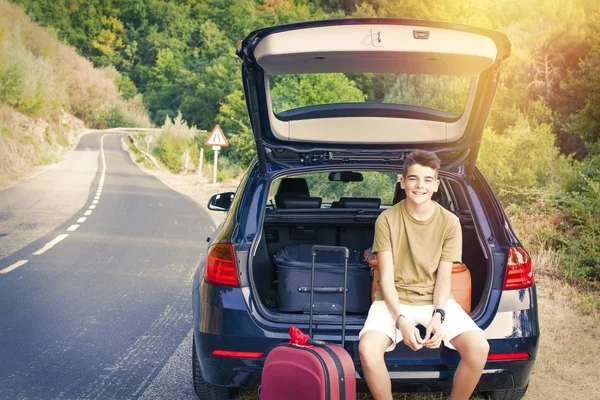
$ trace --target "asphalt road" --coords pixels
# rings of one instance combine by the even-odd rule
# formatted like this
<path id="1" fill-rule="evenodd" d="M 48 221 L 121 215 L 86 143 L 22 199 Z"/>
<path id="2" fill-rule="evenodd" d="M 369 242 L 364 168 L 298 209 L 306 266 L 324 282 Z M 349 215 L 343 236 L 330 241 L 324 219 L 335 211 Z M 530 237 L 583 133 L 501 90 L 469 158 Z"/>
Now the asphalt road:
<path id="1" fill-rule="evenodd" d="M 39 230 L 26 228 L 36 223 L 36 207 L 48 207 L 47 201 L 32 201 L 31 180 L 0 193 L 0 213 L 6 238 L 12 233 L 11 227 L 20 226 L 24 232 L 19 240 L 12 240 L 11 248 L 0 262 L 0 399 L 122 399 L 137 398 L 154 399 L 195 398 L 191 386 L 191 289 L 194 270 L 205 249 L 205 239 L 215 228 L 208 214 L 190 199 L 171 190 L 156 179 L 137 168 L 122 147 L 119 133 L 98 132 L 84 136 L 77 148 L 66 162 L 79 170 L 66 169 L 60 174 L 55 167 L 34 177 L 55 196 L 53 220 L 61 219 L 54 228 L 39 238 Z M 70 207 L 82 203 L 70 214 L 64 209 L 65 196 Z M 68 192 L 52 190 L 67 182 Z"/>

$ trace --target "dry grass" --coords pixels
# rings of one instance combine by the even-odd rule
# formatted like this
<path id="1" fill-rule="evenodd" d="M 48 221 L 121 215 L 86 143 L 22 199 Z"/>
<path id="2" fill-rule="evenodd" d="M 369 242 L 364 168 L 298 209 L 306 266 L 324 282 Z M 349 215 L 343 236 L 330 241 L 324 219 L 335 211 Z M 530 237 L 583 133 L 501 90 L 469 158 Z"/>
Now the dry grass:
<path id="1" fill-rule="evenodd" d="M 28 115 L 49 118 L 52 113 L 62 109 L 68 110 L 86 122 L 90 127 L 103 127 L 107 120 L 116 115 L 128 125 L 150 126 L 150 121 L 140 99 L 122 100 L 119 95 L 116 83 L 120 76 L 114 68 L 98 69 L 94 68 L 91 62 L 77 54 L 73 48 L 58 41 L 55 36 L 45 29 L 32 22 L 21 8 L 4 0 L 0 0 L 0 88 L 0 102 L 8 105 Z"/>
<path id="2" fill-rule="evenodd" d="M 5 0 L 0 0 L 0 189 L 15 183 L 24 177 L 36 172 L 41 166 L 61 161 L 85 127 L 80 118 L 91 126 L 103 127 L 112 124 L 124 125 L 151 126 L 140 96 L 125 101 L 120 98 L 115 82 L 119 75 L 114 69 L 95 69 L 91 62 L 78 55 L 74 49 L 58 41 L 52 33 L 32 22 L 20 7 Z"/>
<path id="3" fill-rule="evenodd" d="M 46 165 L 63 159 L 70 150 L 77 142 L 84 129 L 84 124 L 76 118 L 66 113 L 61 113 L 48 121 L 42 119 L 29 117 L 8 106 L 0 104 L 0 190 L 17 182 L 24 177 L 35 173 Z"/>
<path id="4" fill-rule="evenodd" d="M 531 378 L 526 400 L 600 400 L 600 333 L 598 326 L 600 319 L 597 315 L 584 314 L 581 306 L 589 295 L 556 278 L 560 260 L 556 254 L 540 247 L 531 247 L 534 243 L 543 244 L 544 242 L 537 232 L 552 226 L 555 215 L 544 218 L 523 214 L 523 218 L 512 217 L 514 225 L 522 239 L 529 241 L 536 275 L 541 335 L 536 363 Z M 206 183 L 197 185 L 195 176 L 183 176 L 165 172 L 150 172 L 174 189 L 186 194 L 204 206 L 212 194 L 220 191 L 235 190 L 236 184 L 218 184 L 214 186 Z M 434 400 L 447 399 L 449 395 L 438 393 L 430 394 L 398 393 L 393 396 L 397 400 Z M 258 400 L 256 388 L 242 393 L 240 398 L 246 400 Z M 211 212 L 216 223 L 223 217 L 223 213 Z M 369 394 L 362 394 L 357 397 L 361 400 L 372 399 Z M 484 398 L 473 395 L 472 400 Z"/>
<path id="5" fill-rule="evenodd" d="M 559 280 L 539 273 L 537 279 L 539 314 L 541 335 L 536 364 L 531 377 L 528 400 L 573 399 L 600 399 L 600 352 L 598 327 L 599 317 L 591 315 L 584 315 L 579 306 L 584 296 L 574 288 Z"/>

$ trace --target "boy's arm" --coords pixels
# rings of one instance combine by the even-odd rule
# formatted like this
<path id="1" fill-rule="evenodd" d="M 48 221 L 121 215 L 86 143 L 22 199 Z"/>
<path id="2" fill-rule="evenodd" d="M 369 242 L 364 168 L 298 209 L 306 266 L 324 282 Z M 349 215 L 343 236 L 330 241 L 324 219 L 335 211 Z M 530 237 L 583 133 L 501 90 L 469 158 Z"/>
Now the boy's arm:
<path id="1" fill-rule="evenodd" d="M 451 280 L 453 261 L 462 259 L 462 230 L 458 218 L 454 217 L 450 222 L 450 226 L 445 236 L 444 242 L 442 246 L 442 252 L 440 261 L 438 266 L 434 290 L 434 309 L 444 309 L 451 292 Z M 440 314 L 436 314 L 438 319 Z"/>
<path id="2" fill-rule="evenodd" d="M 404 343 L 415 352 L 423 347 L 423 341 L 420 336 L 419 330 L 409 322 L 407 321 L 405 316 L 403 316 L 395 285 L 393 256 L 391 251 L 379 251 L 377 254 L 380 276 L 380 287 L 384 301 L 390 313 L 394 319 L 396 327 L 400 330 Z"/>
<path id="3" fill-rule="evenodd" d="M 440 261 L 438 268 L 437 273 L 434 290 L 434 297 L 433 301 L 434 309 L 444 309 L 451 292 L 451 285 L 452 263 L 448 261 Z"/>
<path id="4" fill-rule="evenodd" d="M 384 301 L 390 313 L 394 319 L 396 321 L 401 312 L 401 310 L 397 292 L 395 287 L 394 278 L 394 268 L 392 252 L 390 251 L 381 251 L 376 253 L 379 271 L 380 274 L 379 279 L 380 286 Z"/>
<path id="5" fill-rule="evenodd" d="M 451 287 L 451 283 L 452 263 L 448 261 L 440 261 L 438 268 L 434 290 L 434 295 L 433 304 L 434 310 L 440 309 L 444 309 L 450 295 Z M 424 344 L 425 347 L 433 349 L 438 348 L 441 344 L 443 330 L 442 328 L 441 313 L 434 313 L 429 324 L 426 328 L 426 332 Z"/>

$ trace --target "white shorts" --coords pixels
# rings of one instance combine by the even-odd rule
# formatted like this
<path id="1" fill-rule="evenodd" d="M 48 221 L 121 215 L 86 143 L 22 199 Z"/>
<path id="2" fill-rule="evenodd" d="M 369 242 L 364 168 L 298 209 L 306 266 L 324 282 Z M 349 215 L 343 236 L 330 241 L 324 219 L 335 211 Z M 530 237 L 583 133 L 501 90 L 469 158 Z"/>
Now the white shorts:
<path id="1" fill-rule="evenodd" d="M 391 339 L 392 343 L 386 350 L 386 352 L 392 351 L 395 347 L 397 343 L 402 342 L 402 336 L 400 330 L 396 328 L 394 319 L 390 313 L 384 301 L 374 301 L 369 310 L 368 316 L 364 326 L 359 335 L 359 340 L 364 332 L 374 330 L 383 333 Z M 442 325 L 443 331 L 442 339 L 446 347 L 455 349 L 451 342 L 455 337 L 467 331 L 474 330 L 481 330 L 464 310 L 452 299 L 448 299 L 445 309 L 445 319 Z M 419 324 L 425 327 L 428 325 L 432 317 L 433 309 L 433 305 L 415 305 L 401 304 L 401 309 L 406 319 L 415 326 Z"/>

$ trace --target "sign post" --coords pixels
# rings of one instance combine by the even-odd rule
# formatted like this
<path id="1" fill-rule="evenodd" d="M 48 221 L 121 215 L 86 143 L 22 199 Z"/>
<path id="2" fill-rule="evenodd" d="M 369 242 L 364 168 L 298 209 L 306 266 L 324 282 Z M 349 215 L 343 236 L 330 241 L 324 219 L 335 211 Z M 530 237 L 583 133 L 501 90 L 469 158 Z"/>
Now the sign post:
<path id="1" fill-rule="evenodd" d="M 149 147 L 152 140 L 153 139 L 151 135 L 146 135 L 145 138 L 145 140 L 147 144 L 147 149 L 146 153 L 149 154 Z"/>
<path id="2" fill-rule="evenodd" d="M 200 151 L 199 161 L 198 168 L 198 181 L 199 183 L 202 177 L 202 172 L 204 157 L 204 148 L 201 148 Z"/>
<path id="3" fill-rule="evenodd" d="M 212 150 L 214 151 L 214 157 L 213 180 L 214 185 L 217 181 L 217 174 L 218 154 L 219 150 L 223 147 L 227 147 L 229 145 L 227 140 L 219 125 L 217 123 L 213 128 L 207 139 L 204 144 L 207 146 L 212 146 Z"/>

